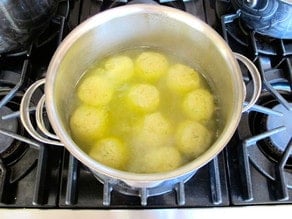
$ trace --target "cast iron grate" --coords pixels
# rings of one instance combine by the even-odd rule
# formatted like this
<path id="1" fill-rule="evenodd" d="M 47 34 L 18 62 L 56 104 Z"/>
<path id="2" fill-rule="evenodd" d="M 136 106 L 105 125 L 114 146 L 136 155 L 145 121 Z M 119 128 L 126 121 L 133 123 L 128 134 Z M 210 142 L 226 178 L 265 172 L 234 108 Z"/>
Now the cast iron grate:
<path id="1" fill-rule="evenodd" d="M 239 20 L 239 11 L 232 14 L 224 15 L 221 20 L 223 35 L 233 50 L 243 50 L 246 55 L 256 64 L 261 74 L 263 83 L 263 89 L 262 94 L 257 104 L 242 116 L 237 132 L 228 146 L 227 155 L 230 186 L 231 202 L 236 205 L 266 204 L 269 203 L 292 203 L 292 198 L 291 183 L 292 185 L 291 156 L 292 145 L 290 125 L 285 124 L 282 125 L 278 122 L 284 113 L 288 118 L 282 119 L 282 121 L 291 121 L 291 99 L 292 95 L 291 90 L 291 51 L 291 40 L 276 39 L 261 35 L 238 26 Z M 285 137 L 285 142 L 280 147 L 278 144 L 279 140 L 274 140 Z M 235 178 L 241 179 L 238 182 Z M 242 34 L 233 34 L 238 32 Z"/>
<path id="2" fill-rule="evenodd" d="M 0 207 L 10 208 L 21 207 L 56 208 L 58 205 L 58 199 L 62 157 L 64 149 L 57 147 L 44 145 L 34 140 L 26 133 L 24 128 L 21 124 L 19 116 L 19 106 L 25 89 L 35 80 L 42 77 L 52 53 L 48 48 L 56 49 L 63 37 L 65 26 L 65 22 L 69 12 L 69 1 L 62 1 L 59 6 L 58 13 L 53 19 L 50 24 L 50 28 L 42 34 L 25 50 L 18 52 L 9 53 L 0 55 L 0 91 L 1 99 L 0 103 L 1 113 L 1 132 L 0 173 Z M 33 98 L 30 111 L 34 112 L 35 106 L 44 92 L 40 89 Z M 44 56 L 40 53 L 46 54 L 46 62 L 43 61 Z M 13 124 L 15 128 L 7 129 Z M 40 71 L 35 71 L 37 67 Z"/>

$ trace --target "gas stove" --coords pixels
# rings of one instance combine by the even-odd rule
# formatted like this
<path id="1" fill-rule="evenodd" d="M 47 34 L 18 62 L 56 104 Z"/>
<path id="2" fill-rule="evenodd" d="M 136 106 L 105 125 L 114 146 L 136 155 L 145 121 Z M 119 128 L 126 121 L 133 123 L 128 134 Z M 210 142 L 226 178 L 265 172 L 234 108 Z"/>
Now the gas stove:
<path id="1" fill-rule="evenodd" d="M 277 39 L 261 35 L 245 26 L 229 1 L 204 1 L 200 0 L 180 1 L 150 1 L 154 3 L 174 7 L 192 14 L 206 22 L 222 35 L 233 51 L 243 54 L 255 63 L 261 74 L 263 86 L 261 96 L 253 107 L 243 114 L 237 130 L 229 143 L 219 155 L 206 165 L 201 168 L 188 180 L 164 191 L 155 191 L 145 197 L 132 191 L 109 187 L 101 183 L 91 171 L 76 159 L 64 147 L 44 144 L 32 138 L 27 132 L 20 121 L 19 108 L 22 97 L 27 88 L 36 81 L 44 77 L 51 57 L 63 38 L 76 26 L 91 16 L 113 7 L 121 7 L 126 4 L 140 1 L 97 1 L 64 0 L 59 3 L 57 12 L 46 30 L 30 45 L 25 48 L 0 55 L 0 184 L 0 215 L 5 217 L 8 209 L 16 209 L 15 216 L 21 215 L 25 208 L 37 216 L 39 209 L 50 209 L 49 215 L 57 214 L 58 216 L 73 209 L 89 214 L 99 212 L 105 215 L 109 212 L 114 212 L 121 216 L 125 216 L 125 211 L 131 211 L 131 216 L 139 215 L 139 210 L 149 210 L 145 215 L 150 217 L 175 214 L 178 218 L 186 217 L 195 210 L 205 212 L 209 209 L 237 209 L 241 206 L 275 206 L 285 207 L 292 203 L 292 157 L 291 122 L 292 98 L 291 94 L 292 82 L 292 39 Z M 36 107 L 45 91 L 38 89 L 33 95 L 29 108 L 33 118 Z M 247 69 L 241 66 L 246 86 L 248 100 L 253 85 Z M 44 125 L 50 129 L 50 125 L 44 113 Z"/>

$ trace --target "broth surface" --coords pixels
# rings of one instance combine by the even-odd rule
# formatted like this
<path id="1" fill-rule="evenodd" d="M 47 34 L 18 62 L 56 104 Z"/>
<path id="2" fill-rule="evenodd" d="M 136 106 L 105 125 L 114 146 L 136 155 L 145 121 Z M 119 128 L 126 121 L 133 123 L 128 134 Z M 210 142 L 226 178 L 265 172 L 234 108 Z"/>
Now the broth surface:
<path id="1" fill-rule="evenodd" d="M 72 104 L 73 108 L 70 118 L 70 131 L 75 142 L 90 156 L 99 162 L 116 169 L 139 173 L 150 173 L 170 171 L 191 161 L 207 150 L 214 141 L 219 131 L 218 125 L 219 113 L 217 101 L 207 81 L 200 70 L 175 56 L 152 48 L 137 48 L 127 50 L 107 57 L 94 63 L 83 75 L 76 87 Z"/>

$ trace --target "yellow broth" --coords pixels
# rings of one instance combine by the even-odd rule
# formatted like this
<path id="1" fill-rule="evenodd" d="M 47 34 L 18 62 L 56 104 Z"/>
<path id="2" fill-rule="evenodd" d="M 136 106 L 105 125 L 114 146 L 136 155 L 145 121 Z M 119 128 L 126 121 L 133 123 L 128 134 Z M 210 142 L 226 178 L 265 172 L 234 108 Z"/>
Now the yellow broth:
<path id="1" fill-rule="evenodd" d="M 79 81 L 74 92 L 73 110 L 70 119 L 70 128 L 73 139 L 80 147 L 94 159 L 110 167 L 126 171 L 140 173 L 150 173 L 170 171 L 189 162 L 204 153 L 214 141 L 218 132 L 219 113 L 217 100 L 210 86 L 200 70 L 175 56 L 152 48 L 136 48 L 110 55 L 102 60 L 98 60 L 83 75 Z"/>

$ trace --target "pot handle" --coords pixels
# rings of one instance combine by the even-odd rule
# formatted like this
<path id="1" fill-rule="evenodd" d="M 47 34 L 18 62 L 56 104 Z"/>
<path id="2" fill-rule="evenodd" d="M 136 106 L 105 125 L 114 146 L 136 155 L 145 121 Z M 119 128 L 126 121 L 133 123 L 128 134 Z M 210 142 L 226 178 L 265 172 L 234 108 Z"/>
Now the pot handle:
<path id="1" fill-rule="evenodd" d="M 27 132 L 35 139 L 43 143 L 60 146 L 64 146 L 64 144 L 60 142 L 59 138 L 56 135 L 49 132 L 46 127 L 43 118 L 43 111 L 45 103 L 45 95 L 42 96 L 37 105 L 36 109 L 35 118 L 37 124 L 37 128 L 41 131 L 37 131 L 35 127 L 33 125 L 31 121 L 30 110 L 30 102 L 33 95 L 36 90 L 45 83 L 45 79 L 41 79 L 32 84 L 27 90 L 23 96 L 23 97 L 20 104 L 20 118 L 23 125 Z"/>
<path id="2" fill-rule="evenodd" d="M 255 104 L 259 97 L 261 93 L 262 87 L 262 82 L 260 74 L 257 68 L 252 61 L 251 61 L 246 57 L 238 53 L 233 52 L 236 59 L 240 61 L 245 65 L 249 72 L 252 78 L 253 84 L 253 94 L 249 102 L 245 102 L 244 101 L 243 106 L 244 104 L 242 112 L 246 112 L 247 111 Z M 243 82 L 244 90 L 244 98 L 246 95 L 246 87 L 244 83 Z"/>
<path id="3" fill-rule="evenodd" d="M 23 125 L 27 132 L 35 139 L 43 143 L 60 146 L 65 146 L 56 135 L 51 133 L 47 129 L 44 122 L 43 118 L 43 114 L 44 114 L 43 110 L 45 106 L 45 95 L 43 95 L 37 105 L 36 109 L 35 118 L 39 132 L 35 129 L 31 121 L 30 114 L 30 103 L 32 96 L 37 89 L 45 83 L 45 79 L 40 79 L 34 83 L 28 88 L 23 97 L 20 104 L 20 118 Z M 261 92 L 262 84 L 260 75 L 255 65 L 246 57 L 238 53 L 234 53 L 235 58 L 240 61 L 246 66 L 249 71 L 251 75 L 252 79 L 254 85 L 253 94 L 249 102 L 243 102 L 244 106 L 242 112 L 248 111 L 256 102 Z M 243 82 L 244 90 L 244 97 L 246 94 L 246 88 Z"/>

